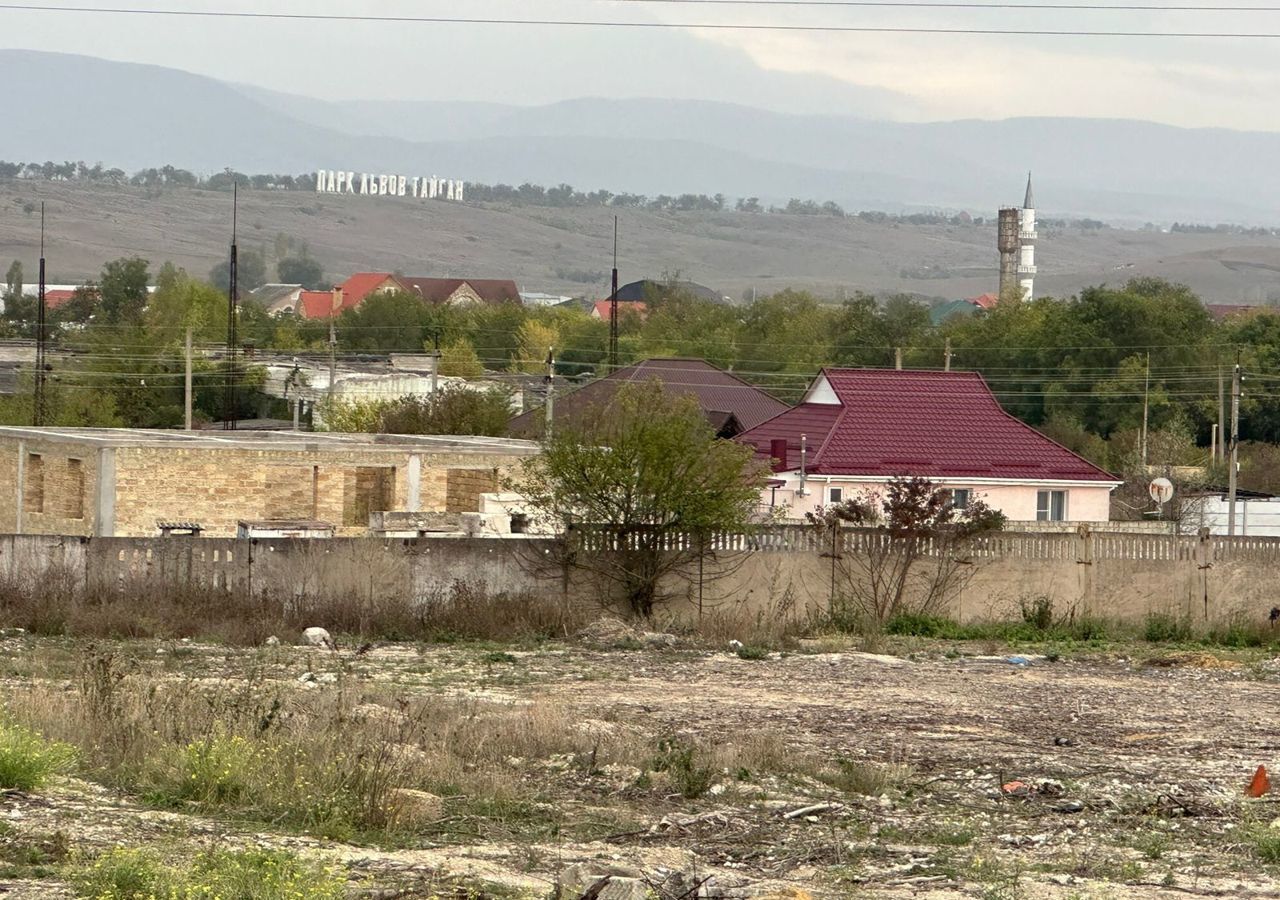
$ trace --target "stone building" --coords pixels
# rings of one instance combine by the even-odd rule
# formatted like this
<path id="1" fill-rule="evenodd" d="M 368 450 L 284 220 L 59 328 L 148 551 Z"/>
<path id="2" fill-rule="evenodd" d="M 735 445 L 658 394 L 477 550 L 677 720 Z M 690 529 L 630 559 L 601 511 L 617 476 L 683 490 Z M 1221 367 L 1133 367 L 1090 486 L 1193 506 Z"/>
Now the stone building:
<path id="1" fill-rule="evenodd" d="M 0 427 L 0 490 L 11 500 L 0 504 L 0 532 L 100 536 L 155 536 L 162 522 L 195 524 L 206 537 L 232 537 L 240 520 L 306 519 L 331 523 L 342 537 L 368 534 L 370 514 L 382 512 L 474 512 L 480 509 L 480 495 L 498 490 L 503 476 L 538 447 L 526 441 L 479 437 L 375 435 L 275 432 L 204 432 Z"/>

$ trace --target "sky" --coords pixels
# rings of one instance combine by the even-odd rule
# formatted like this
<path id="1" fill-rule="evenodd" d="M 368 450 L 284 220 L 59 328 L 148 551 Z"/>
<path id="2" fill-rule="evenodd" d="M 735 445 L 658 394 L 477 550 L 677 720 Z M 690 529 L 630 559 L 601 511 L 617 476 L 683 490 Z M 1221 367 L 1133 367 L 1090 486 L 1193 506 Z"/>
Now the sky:
<path id="1" fill-rule="evenodd" d="M 896 8 L 593 0 L 137 0 L 140 6 L 160 9 L 500 18 L 539 18 L 672 24 L 677 28 L 546 27 L 478 24 L 273 21 L 0 10 L 0 46 L 76 53 L 175 67 L 227 80 L 326 99 L 434 99 L 536 104 L 583 96 L 700 98 L 793 111 L 918 121 L 1046 115 L 1147 119 L 1175 125 L 1280 131 L 1280 108 L 1272 100 L 1280 91 L 1280 39 L 1236 39 L 889 34 L 716 30 L 689 26 L 717 24 L 1280 33 L 1278 0 L 1229 0 L 1251 11 L 1120 11 L 1028 9 Z M 1153 5 L 1210 5 L 1211 0 L 1142 0 Z M 1033 5 L 1038 0 L 1006 0 L 1014 7 Z M 100 0 L 82 0 L 76 5 L 108 5 Z M 1079 0 L 1097 6 L 1118 0 Z M 65 0 L 32 0 L 52 6 Z"/>

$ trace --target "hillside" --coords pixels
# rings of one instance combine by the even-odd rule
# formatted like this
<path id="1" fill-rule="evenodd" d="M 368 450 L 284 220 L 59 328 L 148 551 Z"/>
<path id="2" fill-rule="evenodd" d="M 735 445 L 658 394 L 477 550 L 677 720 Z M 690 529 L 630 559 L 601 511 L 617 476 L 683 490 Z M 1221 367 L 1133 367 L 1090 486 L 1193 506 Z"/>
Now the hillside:
<path id="1" fill-rule="evenodd" d="M 414 101 L 332 102 L 237 85 L 173 69 L 36 51 L 0 50 L 0 81 L 24 86 L 9 98 L 7 124 L 0 136 L 0 159 L 101 161 L 130 170 L 169 164 L 198 171 L 301 172 L 325 167 L 435 175 L 485 182 L 568 184 L 648 194 L 720 193 L 782 203 L 793 197 L 835 201 L 851 209 L 966 209 L 983 216 L 1020 198 L 1026 170 L 1034 170 L 1044 213 L 1091 217 L 1128 225 L 1182 221 L 1279 225 L 1280 173 L 1269 162 L 1280 154 L 1280 133 L 1184 128 L 1130 120 L 1051 118 L 904 123 L 848 115 L 787 113 L 706 100 L 577 98 L 536 107 L 433 99 Z"/>
<path id="2" fill-rule="evenodd" d="M 812 289 L 832 298 L 856 290 L 915 293 L 928 297 L 971 297 L 994 288 L 996 265 L 992 228 L 873 224 L 854 219 L 735 213 L 668 213 L 623 209 L 620 218 L 620 267 L 623 280 L 675 272 L 737 297 L 792 287 Z M 436 275 L 512 277 L 526 290 L 604 295 L 611 250 L 612 212 L 606 209 L 485 207 L 403 199 L 260 191 L 241 194 L 240 246 L 270 251 L 279 232 L 304 241 L 332 276 L 363 269 Z M 154 195 L 141 188 L 37 181 L 0 181 L 0 263 L 22 258 L 28 273 L 35 273 L 39 236 L 38 203 L 47 203 L 50 283 L 67 283 L 94 277 L 105 260 L 136 253 L 158 264 L 168 259 L 201 276 L 225 256 L 229 236 L 231 196 L 203 190 L 171 189 Z M 1110 230 L 1101 232 L 1041 230 L 1039 294 L 1064 295 L 1101 282 L 1117 283 L 1141 274 L 1186 282 L 1211 302 L 1258 302 L 1280 298 L 1280 239 Z M 592 281 L 574 280 L 580 272 L 599 273 Z"/>

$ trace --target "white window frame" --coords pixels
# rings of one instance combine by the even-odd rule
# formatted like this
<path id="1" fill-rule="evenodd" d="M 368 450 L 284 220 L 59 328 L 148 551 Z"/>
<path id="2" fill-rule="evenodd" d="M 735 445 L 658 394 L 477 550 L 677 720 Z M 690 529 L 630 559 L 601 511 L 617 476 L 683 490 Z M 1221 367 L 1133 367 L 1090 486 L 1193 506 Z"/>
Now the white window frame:
<path id="1" fill-rule="evenodd" d="M 1069 491 L 1062 489 L 1043 489 L 1037 491 L 1036 512 L 1036 521 L 1053 522 L 1069 521 Z M 1059 508 L 1055 511 L 1055 503 L 1060 499 Z"/>
<path id="2" fill-rule="evenodd" d="M 833 505 L 842 503 L 844 499 L 844 487 L 829 486 L 827 489 L 828 502 Z"/>
<path id="3" fill-rule="evenodd" d="M 973 500 L 974 491 L 970 488 L 954 488 L 950 490 L 951 503 L 954 508 L 963 509 Z M 957 497 L 958 494 L 963 494 L 964 498 L 964 503 L 958 502 Z"/>

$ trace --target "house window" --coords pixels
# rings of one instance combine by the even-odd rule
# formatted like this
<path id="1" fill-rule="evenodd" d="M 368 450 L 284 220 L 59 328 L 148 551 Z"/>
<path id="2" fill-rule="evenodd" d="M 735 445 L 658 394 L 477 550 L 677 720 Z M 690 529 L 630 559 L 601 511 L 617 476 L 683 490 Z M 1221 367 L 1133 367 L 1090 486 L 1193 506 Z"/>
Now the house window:
<path id="1" fill-rule="evenodd" d="M 833 505 L 843 503 L 843 489 L 841 488 L 832 487 L 828 489 L 829 499 L 829 503 Z"/>
<path id="2" fill-rule="evenodd" d="M 1065 521 L 1067 517 L 1067 491 L 1059 490 L 1042 490 L 1037 492 L 1037 512 L 1036 517 L 1037 521 Z"/>
<path id="3" fill-rule="evenodd" d="M 951 499 L 951 504 L 954 508 L 963 509 L 967 507 L 972 497 L 972 489 L 953 489 L 950 491 Z"/>

